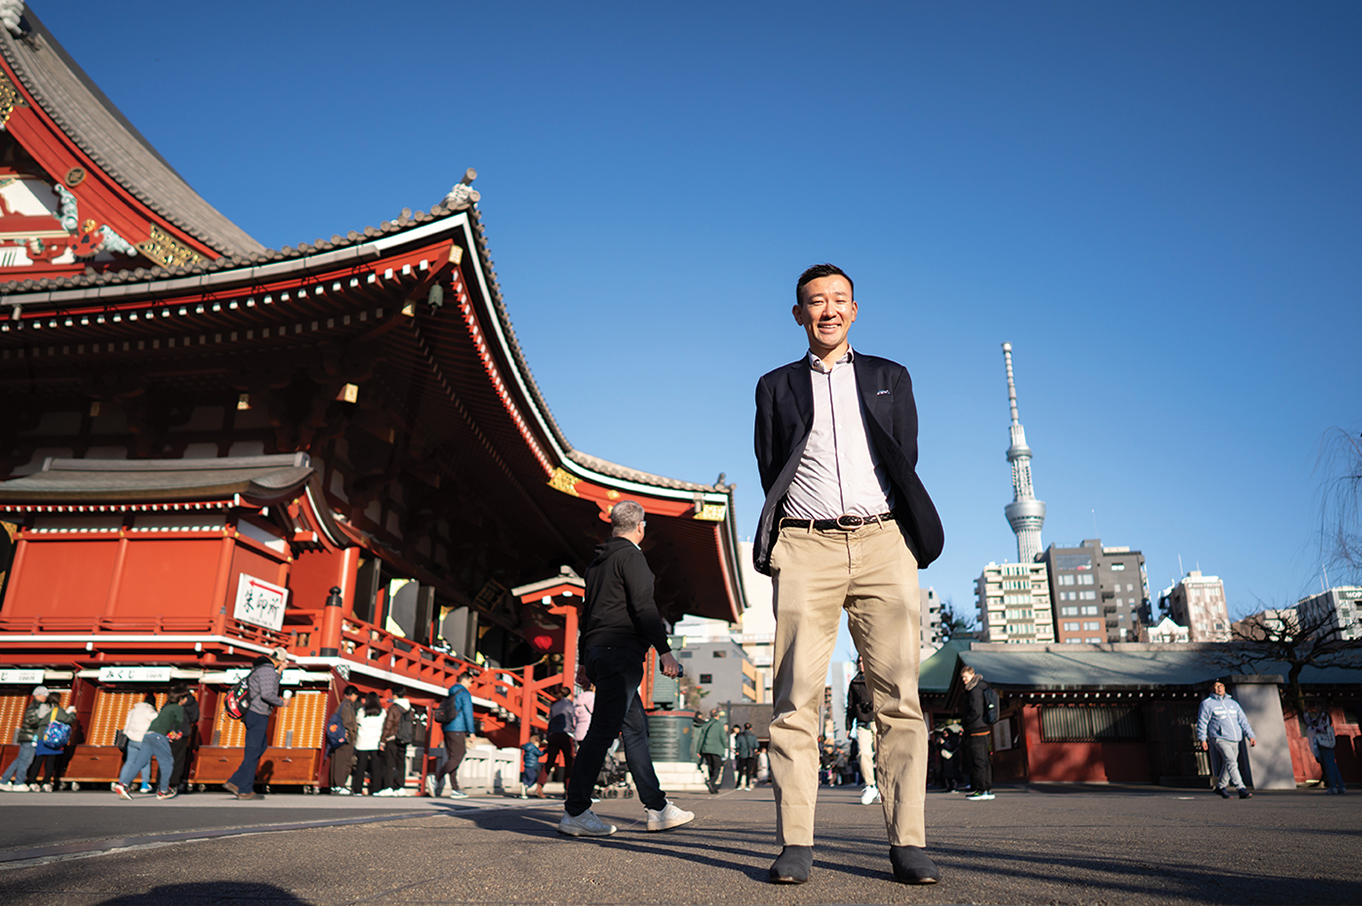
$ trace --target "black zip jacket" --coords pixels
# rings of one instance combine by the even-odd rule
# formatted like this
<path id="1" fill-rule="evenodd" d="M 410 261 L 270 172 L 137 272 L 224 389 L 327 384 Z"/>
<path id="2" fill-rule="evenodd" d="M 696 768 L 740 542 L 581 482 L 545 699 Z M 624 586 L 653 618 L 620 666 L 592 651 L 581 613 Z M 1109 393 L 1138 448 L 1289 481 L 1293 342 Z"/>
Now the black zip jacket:
<path id="1" fill-rule="evenodd" d="M 621 537 L 614 537 L 597 547 L 595 558 L 586 571 L 586 587 L 579 650 L 583 653 L 595 646 L 622 648 L 634 651 L 641 655 L 652 645 L 661 655 L 670 651 L 666 630 L 654 600 L 654 577 L 642 552 L 632 541 Z"/>
<path id="2" fill-rule="evenodd" d="M 973 688 L 966 690 L 961 716 L 962 728 L 966 734 L 990 729 L 990 725 L 985 720 L 984 690 L 990 687 L 981 677 Z"/>

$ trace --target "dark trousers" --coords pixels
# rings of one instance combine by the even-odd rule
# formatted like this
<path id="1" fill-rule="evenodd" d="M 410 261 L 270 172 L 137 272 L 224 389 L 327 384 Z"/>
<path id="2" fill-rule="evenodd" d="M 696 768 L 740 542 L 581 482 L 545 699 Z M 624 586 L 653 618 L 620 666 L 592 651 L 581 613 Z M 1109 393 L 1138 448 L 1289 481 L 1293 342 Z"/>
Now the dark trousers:
<path id="1" fill-rule="evenodd" d="M 61 755 L 53 754 L 36 755 L 27 772 L 27 783 L 32 784 L 37 783 L 39 775 L 46 771 L 46 782 L 55 784 L 57 763 Z"/>
<path id="2" fill-rule="evenodd" d="M 355 761 L 355 749 L 352 742 L 347 742 L 334 750 L 330 757 L 330 769 L 329 776 L 331 789 L 339 789 L 350 785 L 350 779 Z"/>
<path id="3" fill-rule="evenodd" d="M 437 797 L 442 793 L 445 779 L 449 780 L 451 789 L 455 790 L 459 789 L 456 773 L 466 753 L 467 732 L 444 731 L 444 740 L 447 757 L 443 766 L 437 769 L 436 788 Z"/>
<path id="4" fill-rule="evenodd" d="M 188 765 L 192 731 L 186 731 L 182 736 L 170 742 L 171 751 L 173 758 L 174 767 L 169 781 L 171 790 L 177 788 L 188 778 Z"/>
<path id="5" fill-rule="evenodd" d="M 991 790 L 992 780 L 991 762 L 989 748 L 990 732 L 984 732 L 977 735 L 971 735 L 967 737 L 965 747 L 968 757 L 969 774 L 972 788 L 976 792 Z"/>
<path id="6" fill-rule="evenodd" d="M 639 653 L 625 649 L 592 646 L 586 653 L 586 673 L 596 688 L 596 700 L 591 723 L 586 736 L 580 743 L 568 785 L 564 810 L 570 815 L 578 816 L 590 807 L 592 793 L 610 747 L 617 736 L 621 737 L 628 766 L 641 800 L 646 808 L 657 810 L 665 808 L 666 800 L 653 768 L 648 743 L 647 721 L 637 691 L 643 675 L 643 659 Z"/>
<path id="7" fill-rule="evenodd" d="M 394 789 L 403 789 L 405 785 L 407 769 L 406 757 L 407 745 L 394 741 L 389 741 L 384 748 L 384 764 L 387 786 Z"/>
<path id="8" fill-rule="evenodd" d="M 717 791 L 722 782 L 723 760 L 722 755 L 707 753 L 702 753 L 701 758 L 708 770 L 709 778 L 707 782 L 712 792 Z"/>
<path id="9" fill-rule="evenodd" d="M 736 774 L 735 782 L 745 782 L 750 786 L 756 782 L 757 758 L 755 755 L 744 758 L 737 758 Z"/>
<path id="10" fill-rule="evenodd" d="M 383 752 L 379 750 L 357 750 L 352 786 L 352 792 L 356 795 L 362 794 L 365 774 L 369 774 L 369 789 L 371 794 L 386 787 L 386 772 Z"/>
<path id="11" fill-rule="evenodd" d="M 574 760 L 574 754 L 575 742 L 571 734 L 561 732 L 548 734 L 548 746 L 544 764 L 544 771 L 546 775 L 551 775 L 557 756 L 561 753 L 565 772 L 565 784 L 570 783 Z"/>
<path id="12" fill-rule="evenodd" d="M 260 759 L 268 746 L 267 734 L 270 716 L 247 710 L 244 719 L 246 730 L 242 763 L 229 780 L 242 793 L 252 792 Z"/>

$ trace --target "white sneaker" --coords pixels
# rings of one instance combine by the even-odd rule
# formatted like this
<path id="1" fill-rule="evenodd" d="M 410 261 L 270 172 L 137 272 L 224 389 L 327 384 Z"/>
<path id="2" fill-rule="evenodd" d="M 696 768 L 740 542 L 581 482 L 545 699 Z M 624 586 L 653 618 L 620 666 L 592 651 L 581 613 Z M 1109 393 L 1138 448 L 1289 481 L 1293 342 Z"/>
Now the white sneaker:
<path id="1" fill-rule="evenodd" d="M 352 795 L 351 789 L 344 787 L 339 787 L 337 788 L 333 788 L 332 792 L 337 795 L 344 796 L 348 796 Z"/>
<path id="2" fill-rule="evenodd" d="M 424 783 L 427 796 L 434 798 L 436 795 L 436 777 L 432 774 L 427 774 Z"/>
<path id="3" fill-rule="evenodd" d="M 861 804 L 866 805 L 872 804 L 881 800 L 880 792 L 876 786 L 868 785 L 863 790 L 860 799 Z"/>
<path id="4" fill-rule="evenodd" d="M 608 836 L 614 834 L 617 829 L 614 825 L 606 824 L 589 809 L 579 815 L 571 816 L 565 812 L 557 828 L 559 833 L 574 836 Z"/>
<path id="5" fill-rule="evenodd" d="M 373 796 L 378 797 L 393 797 L 394 791 L 388 788 L 384 788 L 372 793 Z"/>
<path id="6" fill-rule="evenodd" d="M 469 798 L 469 794 L 459 789 L 451 789 L 448 794 L 448 798 L 455 799 L 464 799 Z"/>
<path id="7" fill-rule="evenodd" d="M 694 819 L 694 813 L 681 809 L 669 800 L 662 810 L 645 809 L 647 816 L 647 831 L 661 831 L 686 824 Z"/>

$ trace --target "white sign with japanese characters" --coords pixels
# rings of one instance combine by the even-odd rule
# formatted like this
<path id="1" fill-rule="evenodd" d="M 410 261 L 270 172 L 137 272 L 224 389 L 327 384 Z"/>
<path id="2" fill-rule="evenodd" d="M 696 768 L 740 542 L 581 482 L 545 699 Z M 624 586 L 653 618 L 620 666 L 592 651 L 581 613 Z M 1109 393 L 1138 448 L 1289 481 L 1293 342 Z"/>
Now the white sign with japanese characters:
<path id="1" fill-rule="evenodd" d="M 239 578 L 234 613 L 235 619 L 277 631 L 281 629 L 288 593 L 287 589 L 243 573 Z"/>
<path id="2" fill-rule="evenodd" d="M 100 667 L 98 678 L 100 682 L 108 683 L 129 682 L 168 682 L 171 678 L 172 668 L 168 667 Z"/>

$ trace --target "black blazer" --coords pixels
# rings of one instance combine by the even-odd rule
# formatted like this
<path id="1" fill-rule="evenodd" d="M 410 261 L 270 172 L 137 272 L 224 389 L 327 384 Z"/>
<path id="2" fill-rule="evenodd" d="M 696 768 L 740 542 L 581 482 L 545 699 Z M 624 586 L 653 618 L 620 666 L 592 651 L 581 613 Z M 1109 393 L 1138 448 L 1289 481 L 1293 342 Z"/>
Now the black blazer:
<path id="1" fill-rule="evenodd" d="M 896 362 L 855 352 L 853 362 L 867 432 L 894 488 L 897 519 L 913 544 L 920 568 L 925 568 L 938 557 L 944 547 L 944 532 L 938 513 L 917 473 L 917 413 L 908 370 Z M 811 369 L 806 357 L 771 371 L 759 380 L 756 391 L 755 452 L 765 497 L 753 550 L 755 569 L 767 575 L 785 495 L 793 479 L 813 424 L 814 410 Z"/>

